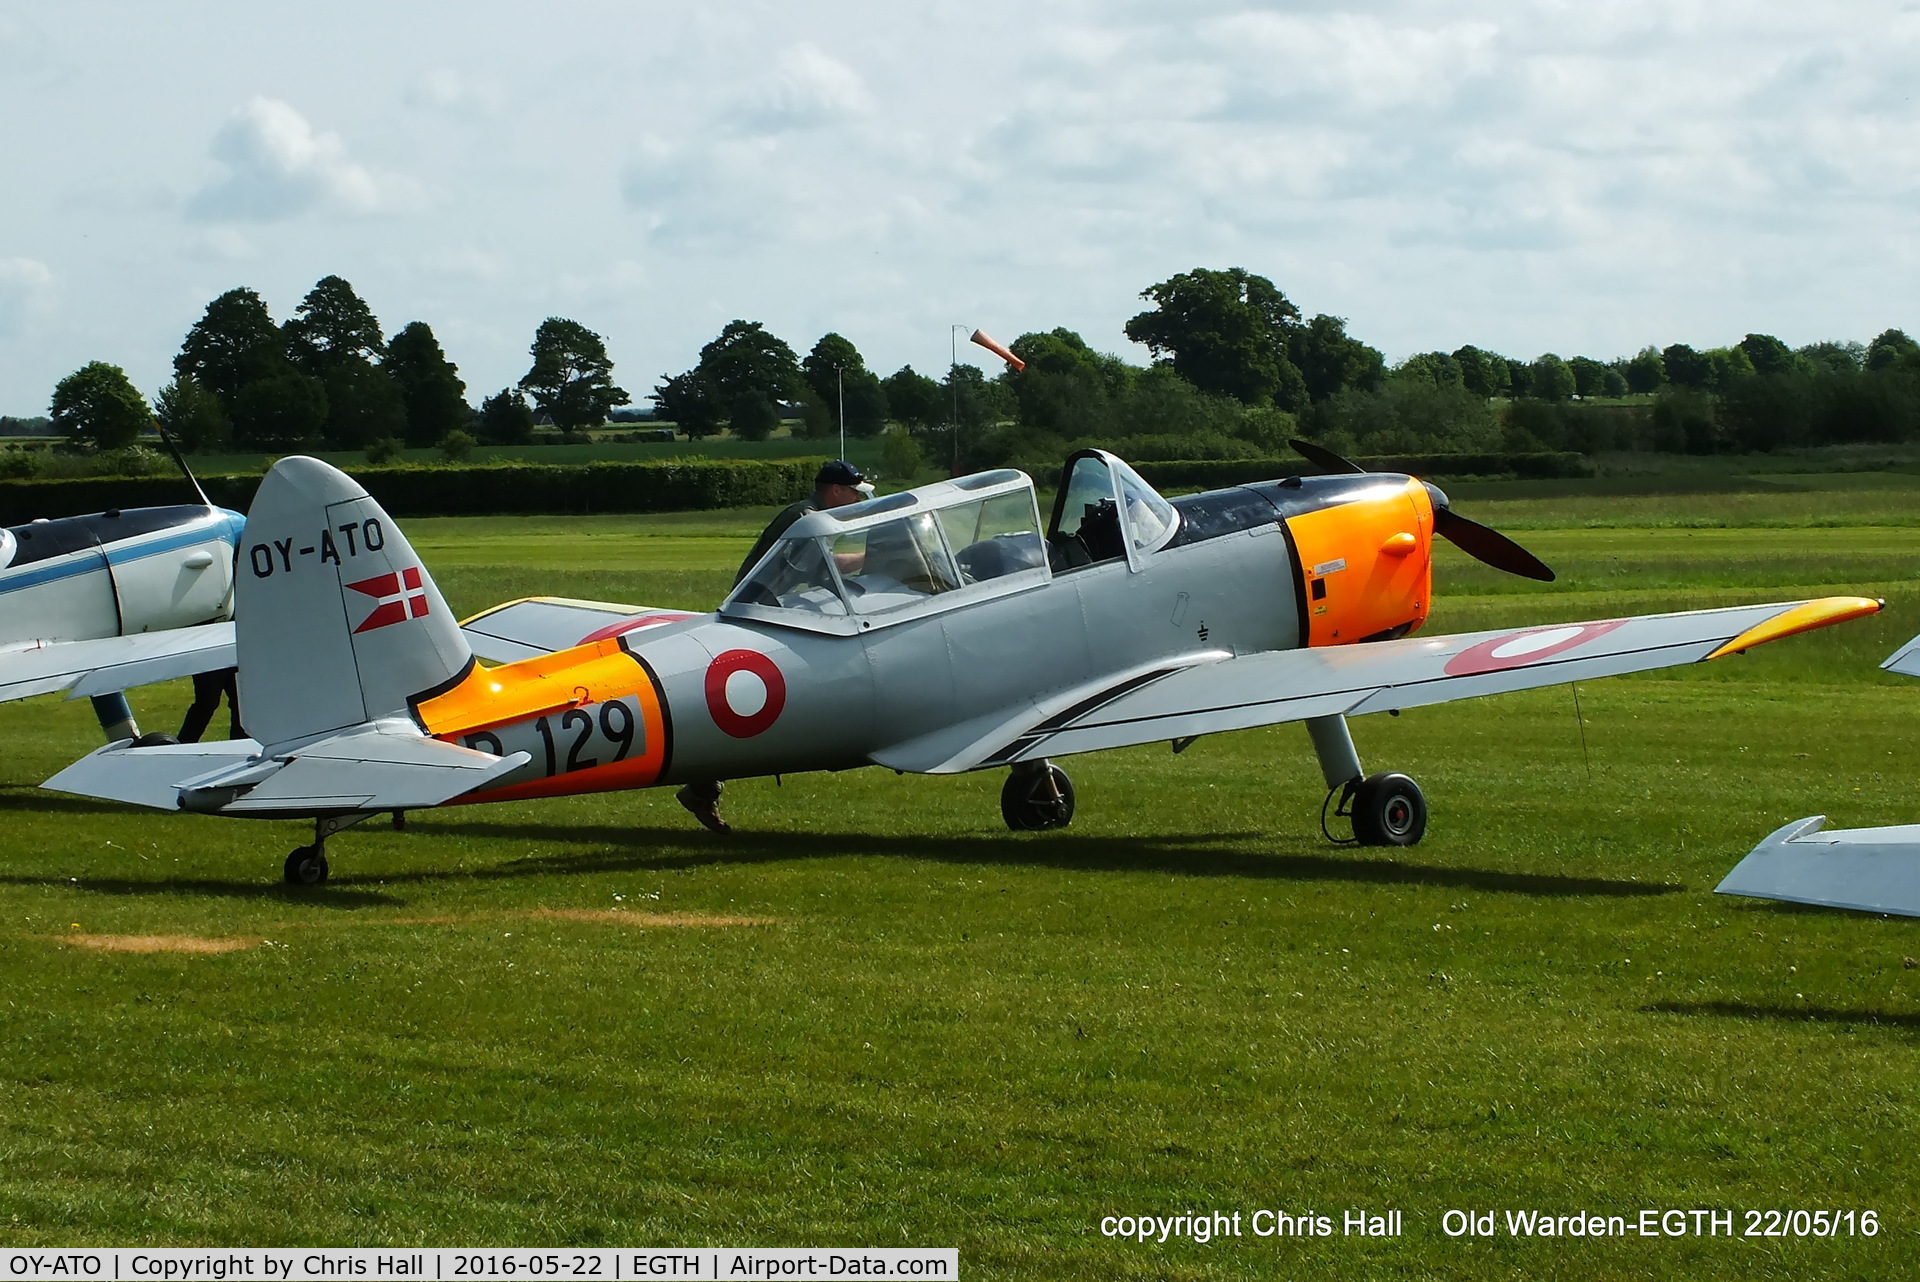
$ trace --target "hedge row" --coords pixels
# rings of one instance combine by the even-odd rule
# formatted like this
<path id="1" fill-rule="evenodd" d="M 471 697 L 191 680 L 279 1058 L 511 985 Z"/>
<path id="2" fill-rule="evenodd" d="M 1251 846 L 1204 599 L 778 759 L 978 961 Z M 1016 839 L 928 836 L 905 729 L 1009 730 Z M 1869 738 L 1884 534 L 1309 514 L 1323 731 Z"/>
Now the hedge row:
<path id="1" fill-rule="evenodd" d="M 582 465 L 533 464 L 468 467 L 405 466 L 353 469 L 350 474 L 392 514 L 399 517 L 508 514 L 567 514 L 656 512 L 786 504 L 810 491 L 823 458 L 767 460 L 695 460 L 664 462 L 599 462 Z M 146 477 L 0 481 L 0 525 L 15 525 L 37 518 L 192 502 L 191 491 L 177 474 Z M 245 513 L 263 477 L 257 474 L 201 476 L 202 486 L 213 503 Z"/>
<path id="2" fill-rule="evenodd" d="M 1578 452 L 1551 453 L 1430 454 L 1426 455 L 1359 457 L 1352 461 L 1370 471 L 1403 473 L 1427 477 L 1514 477 L 1534 479 L 1594 476 L 1593 462 Z M 1158 487 L 1220 488 L 1320 470 L 1293 457 L 1226 460 L 1183 460 L 1136 463 L 1135 467 L 1146 480 Z"/>

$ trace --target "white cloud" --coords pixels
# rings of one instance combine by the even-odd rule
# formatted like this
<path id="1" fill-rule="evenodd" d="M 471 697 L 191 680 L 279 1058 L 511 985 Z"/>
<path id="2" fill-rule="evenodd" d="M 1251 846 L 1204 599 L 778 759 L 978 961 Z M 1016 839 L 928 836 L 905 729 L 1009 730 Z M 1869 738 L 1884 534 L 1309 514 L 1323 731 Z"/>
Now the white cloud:
<path id="1" fill-rule="evenodd" d="M 863 80 L 854 69 L 805 40 L 781 51 L 768 85 L 749 96 L 746 115 L 750 121 L 774 128 L 804 128 L 827 124 L 866 114 L 874 104 Z"/>
<path id="2" fill-rule="evenodd" d="M 53 272 L 43 263 L 29 257 L 0 258 L 0 333 L 11 333 L 48 301 L 54 281 Z"/>
<path id="3" fill-rule="evenodd" d="M 188 204 L 191 212 L 203 218 L 239 221 L 273 221 L 316 211 L 368 214 L 409 206 L 418 196 L 414 185 L 398 178 L 378 175 L 350 158 L 337 133 L 317 131 L 299 111 L 282 100 L 256 96 L 237 111 L 215 136 L 209 153 L 228 170 L 224 177 L 201 189 Z"/>

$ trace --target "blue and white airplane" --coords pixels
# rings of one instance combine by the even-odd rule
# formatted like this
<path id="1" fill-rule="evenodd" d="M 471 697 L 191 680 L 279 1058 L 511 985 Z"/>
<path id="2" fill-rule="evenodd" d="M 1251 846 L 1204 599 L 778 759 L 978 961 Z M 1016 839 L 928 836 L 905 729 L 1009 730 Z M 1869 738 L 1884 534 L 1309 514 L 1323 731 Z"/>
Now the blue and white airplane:
<path id="1" fill-rule="evenodd" d="M 0 702 L 64 690 L 70 698 L 90 697 L 109 742 L 141 737 L 122 691 L 137 685 L 234 667 L 232 618 L 235 552 L 245 517 L 204 501 L 198 504 L 119 510 L 31 522 L 0 529 Z"/>

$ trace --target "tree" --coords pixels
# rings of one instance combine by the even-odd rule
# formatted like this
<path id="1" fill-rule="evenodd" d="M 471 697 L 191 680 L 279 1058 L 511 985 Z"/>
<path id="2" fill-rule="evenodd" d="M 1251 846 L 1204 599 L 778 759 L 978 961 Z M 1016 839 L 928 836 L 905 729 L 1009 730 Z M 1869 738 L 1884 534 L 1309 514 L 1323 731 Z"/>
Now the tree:
<path id="1" fill-rule="evenodd" d="M 730 410 L 729 421 L 736 437 L 744 440 L 759 441 L 767 439 L 779 423 L 778 411 L 770 397 L 761 390 L 749 388 L 737 393 Z"/>
<path id="2" fill-rule="evenodd" d="M 1530 363 L 1510 358 L 1495 358 L 1502 361 L 1506 369 L 1508 386 L 1510 395 L 1516 398 L 1528 396 L 1531 388 L 1532 368 Z"/>
<path id="3" fill-rule="evenodd" d="M 1149 347 L 1156 360 L 1168 360 L 1179 375 L 1201 390 L 1235 397 L 1246 404 L 1275 404 L 1293 410 L 1306 402 L 1307 386 L 1288 349 L 1288 339 L 1301 313 L 1269 279 L 1235 268 L 1224 271 L 1197 268 L 1147 288 L 1141 296 L 1155 303 L 1155 310 L 1139 313 L 1125 324 L 1126 337 Z"/>
<path id="4" fill-rule="evenodd" d="M 657 417 L 672 421 L 693 440 L 718 433 L 728 418 L 728 407 L 723 404 L 714 385 L 696 368 L 675 376 L 663 376 L 664 381 L 656 386 L 651 398 L 657 405 Z"/>
<path id="5" fill-rule="evenodd" d="M 1750 377 L 1756 372 L 1744 349 L 1736 346 L 1731 348 L 1714 348 L 1704 354 L 1712 366 L 1712 386 L 1722 389 L 1732 386 L 1734 382 L 1743 377 Z"/>
<path id="6" fill-rule="evenodd" d="M 884 390 L 890 410 L 894 417 L 911 428 L 926 429 L 944 421 L 946 416 L 941 388 L 938 382 L 913 370 L 909 364 L 884 379 Z"/>
<path id="7" fill-rule="evenodd" d="M 1866 350 L 1859 342 L 1823 341 L 1798 348 L 1796 354 L 1818 368 L 1834 374 L 1850 374 L 1859 372 L 1863 367 Z"/>
<path id="8" fill-rule="evenodd" d="M 344 279 L 330 274 L 315 284 L 284 328 L 288 359 L 305 374 L 324 378 L 329 371 L 351 362 L 370 364 L 385 351 L 380 325 L 370 308 Z"/>
<path id="9" fill-rule="evenodd" d="M 1413 355 L 1394 368 L 1391 375 L 1395 378 L 1407 378 L 1423 380 L 1437 387 L 1465 387 L 1465 373 L 1459 360 L 1453 355 L 1437 351 Z"/>
<path id="10" fill-rule="evenodd" d="M 1293 328 L 1288 339 L 1288 351 L 1293 365 L 1299 370 L 1307 396 L 1313 402 L 1319 402 L 1343 390 L 1374 391 L 1381 387 L 1384 377 L 1384 358 L 1378 350 L 1347 335 L 1343 318 L 1317 314 L 1307 325 Z"/>
<path id="11" fill-rule="evenodd" d="M 155 420 L 180 449 L 189 452 L 210 452 L 227 448 L 232 443 L 232 429 L 227 415 L 217 396 L 190 377 L 176 374 L 176 378 L 158 393 L 153 404 Z"/>
<path id="12" fill-rule="evenodd" d="M 54 389 L 49 415 L 52 429 L 93 450 L 119 450 L 135 444 L 140 434 L 154 422 L 148 405 L 120 367 L 94 360 L 61 380 Z"/>
<path id="13" fill-rule="evenodd" d="M 1661 352 L 1662 363 L 1669 383 L 1682 387 L 1706 389 L 1712 386 L 1713 366 L 1709 357 L 1685 344 L 1672 344 Z"/>
<path id="14" fill-rule="evenodd" d="M 1889 368 L 1920 350 L 1920 346 L 1900 329 L 1888 329 L 1876 337 L 1868 346 L 1865 354 L 1864 367 L 1871 372 Z"/>
<path id="15" fill-rule="evenodd" d="M 1792 372 L 1796 367 L 1795 357 L 1786 344 L 1774 336 L 1748 333 L 1737 346 L 1745 353 L 1755 372 L 1762 374 L 1780 374 Z"/>
<path id="16" fill-rule="evenodd" d="M 205 314 L 189 331 L 173 364 L 177 374 L 190 378 L 219 397 L 231 413 L 241 386 L 258 379 L 271 377 L 286 370 L 285 339 L 259 295 L 251 289 L 239 288 L 227 291 L 208 304 Z"/>
<path id="17" fill-rule="evenodd" d="M 823 335 L 800 365 L 810 394 L 809 426 L 816 435 L 829 435 L 836 426 L 843 403 L 848 434 L 862 438 L 876 435 L 884 428 L 888 415 L 888 400 L 880 379 L 867 369 L 859 352 L 850 341 L 834 332 Z"/>
<path id="18" fill-rule="evenodd" d="M 281 451 L 314 446 L 320 442 L 328 417 L 327 392 L 321 381 L 288 368 L 281 374 L 247 383 L 235 399 L 231 414 L 236 445 L 266 451 Z"/>
<path id="19" fill-rule="evenodd" d="M 716 339 L 703 346 L 697 368 L 730 406 L 743 392 L 758 391 L 771 402 L 790 402 L 800 398 L 809 384 L 792 349 L 782 340 L 767 331 L 760 322 L 731 321 Z"/>
<path id="20" fill-rule="evenodd" d="M 532 393 L 536 406 L 565 431 L 602 424 L 612 407 L 630 403 L 629 394 L 611 381 L 612 364 L 601 336 L 572 320 L 550 316 L 539 326 L 530 349 L 534 364 L 518 384 L 521 389 Z"/>
<path id="21" fill-rule="evenodd" d="M 466 387 L 458 375 L 457 367 L 448 360 L 427 323 L 414 321 L 395 333 L 389 342 L 383 367 L 399 388 L 404 405 L 406 424 L 405 438 L 409 445 L 424 446 L 440 442 L 451 432 L 465 429 L 472 414 L 465 401 Z"/>
<path id="22" fill-rule="evenodd" d="M 1488 398 L 1504 395 L 1511 388 L 1506 361 L 1497 355 L 1467 344 L 1451 354 L 1460 368 L 1463 388 L 1475 395 Z"/>
<path id="23" fill-rule="evenodd" d="M 535 423 L 533 411 L 519 391 L 513 388 L 506 388 L 484 400 L 474 421 L 479 441 L 491 445 L 522 445 L 532 440 Z"/>
<path id="24" fill-rule="evenodd" d="M 409 427 L 401 388 L 383 367 L 357 358 L 347 358 L 330 367 L 319 380 L 326 390 L 327 418 L 321 435 L 330 448 L 345 450 L 364 449 L 371 441 L 402 437 Z"/>
<path id="25" fill-rule="evenodd" d="M 1654 392 L 1668 380 L 1664 360 L 1660 352 L 1651 346 L 1643 348 L 1625 364 L 1624 375 L 1628 389 L 1635 394 L 1646 394 Z"/>
<path id="26" fill-rule="evenodd" d="M 1576 384 L 1574 374 L 1566 362 L 1553 353 L 1545 353 L 1533 362 L 1529 380 L 1529 394 L 1538 399 L 1553 401 L 1562 401 L 1573 395 Z"/>
<path id="27" fill-rule="evenodd" d="M 1566 361 L 1573 378 L 1573 393 L 1583 398 L 1601 395 L 1608 368 L 1604 363 L 1584 356 L 1576 356 Z"/>
<path id="28" fill-rule="evenodd" d="M 1124 399 L 1134 373 L 1117 358 L 1095 353 L 1076 332 L 1058 327 L 1047 333 L 1025 333 L 1011 343 L 1011 350 L 1026 363 L 1024 370 L 1008 370 L 1003 379 L 1014 400 L 1018 419 L 1026 427 L 1072 437 L 1110 430 L 1117 401 Z"/>

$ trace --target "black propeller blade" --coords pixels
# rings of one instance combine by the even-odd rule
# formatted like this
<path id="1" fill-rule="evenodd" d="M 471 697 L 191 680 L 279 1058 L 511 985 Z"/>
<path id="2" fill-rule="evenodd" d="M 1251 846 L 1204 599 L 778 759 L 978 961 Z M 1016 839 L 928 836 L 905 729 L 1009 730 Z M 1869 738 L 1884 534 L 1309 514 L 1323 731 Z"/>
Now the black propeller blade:
<path id="1" fill-rule="evenodd" d="M 1288 443 L 1292 449 L 1313 464 L 1331 472 L 1342 473 L 1364 474 L 1365 469 L 1336 453 L 1314 443 L 1298 439 L 1290 439 Z"/>
<path id="2" fill-rule="evenodd" d="M 1556 577 L 1554 571 L 1516 542 L 1495 530 L 1453 512 L 1446 495 L 1437 487 L 1427 483 L 1426 487 L 1433 500 L 1435 531 L 1475 558 L 1497 569 L 1539 581 L 1552 582 Z M 1289 441 L 1290 447 L 1315 465 L 1336 473 L 1364 474 L 1366 469 L 1332 451 L 1308 441 L 1294 439 Z"/>
<path id="3" fill-rule="evenodd" d="M 1551 583 L 1556 577 L 1555 572 L 1522 546 L 1498 531 L 1455 513 L 1449 507 L 1435 506 L 1435 531 L 1475 558 L 1495 568 L 1523 577 Z"/>

